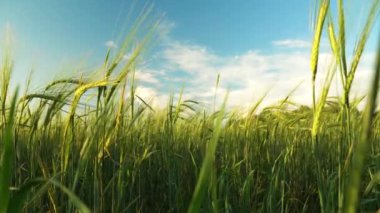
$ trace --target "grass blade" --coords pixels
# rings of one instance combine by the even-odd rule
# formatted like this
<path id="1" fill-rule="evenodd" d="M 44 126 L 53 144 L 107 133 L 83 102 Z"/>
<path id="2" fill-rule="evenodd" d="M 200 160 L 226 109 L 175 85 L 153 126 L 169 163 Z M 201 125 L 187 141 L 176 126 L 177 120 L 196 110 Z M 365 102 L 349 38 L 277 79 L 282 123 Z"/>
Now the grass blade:
<path id="1" fill-rule="evenodd" d="M 380 36 L 379 39 L 379 45 L 378 49 L 374 76 L 364 113 L 363 123 L 363 127 L 360 139 L 354 152 L 350 174 L 348 183 L 346 186 L 344 200 L 343 212 L 352 213 L 356 212 L 356 209 L 358 205 L 359 197 L 359 193 L 362 173 L 366 158 L 368 150 L 368 142 L 371 136 L 372 127 L 371 129 L 374 118 L 374 113 L 376 108 L 378 89 L 380 78 Z"/>
<path id="2" fill-rule="evenodd" d="M 323 0 L 320 5 L 319 10 L 316 26 L 314 34 L 314 37 L 312 45 L 311 62 L 310 64 L 312 73 L 313 94 L 313 105 L 315 109 L 315 83 L 317 72 L 318 63 L 319 51 L 321 37 L 325 19 L 326 17 L 330 2 L 329 0 Z"/>
<path id="3" fill-rule="evenodd" d="M 17 88 L 15 94 L 13 97 L 11 105 L 9 114 L 5 128 L 4 136 L 2 140 L 4 144 L 4 149 L 0 161 L 0 193 L 1 197 L 0 202 L 0 212 L 7 212 L 8 204 L 10 197 L 10 191 L 9 189 L 11 185 L 12 176 L 14 159 L 15 153 L 14 154 L 13 137 L 14 139 L 13 133 L 14 129 L 13 129 L 15 118 L 16 107 L 16 103 L 18 92 Z"/>
<path id="4" fill-rule="evenodd" d="M 202 165 L 196 186 L 188 210 L 189 213 L 195 213 L 200 211 L 200 207 L 202 203 L 206 190 L 210 182 L 210 173 L 213 169 L 212 167 L 214 163 L 215 159 L 215 154 L 218 141 L 222 128 L 222 120 L 223 120 L 228 96 L 228 92 L 225 97 L 220 111 L 216 119 L 215 127 L 213 135 L 209 142 L 207 151 L 203 161 Z"/>
<path id="5" fill-rule="evenodd" d="M 79 212 L 85 213 L 89 213 L 91 212 L 89 208 L 76 196 L 73 192 L 57 181 L 56 181 L 53 179 L 49 179 L 48 182 L 61 189 L 69 198 L 71 202 L 72 202 Z"/>

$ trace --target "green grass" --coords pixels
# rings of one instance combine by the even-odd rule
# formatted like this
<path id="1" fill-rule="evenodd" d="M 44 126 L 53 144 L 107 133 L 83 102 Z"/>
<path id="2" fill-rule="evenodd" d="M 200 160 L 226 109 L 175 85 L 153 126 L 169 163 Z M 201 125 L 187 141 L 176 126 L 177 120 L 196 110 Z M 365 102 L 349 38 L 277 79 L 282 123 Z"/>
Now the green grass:
<path id="1" fill-rule="evenodd" d="M 150 23 L 146 35 L 133 50 L 131 48 L 140 29 L 149 18 L 150 6 L 140 16 L 118 52 L 107 51 L 103 65 L 93 72 L 102 74 L 103 78 L 77 77 L 56 80 L 39 91 L 29 91 L 30 78 L 22 95 L 9 95 L 9 85 L 13 64 L 8 46 L 1 66 L 0 115 L 1 130 L 0 135 L 0 212 L 139 212 L 249 212 L 374 212 L 380 209 L 380 189 L 378 184 L 380 179 L 380 114 L 376 108 L 380 69 L 380 46 L 377 55 L 377 61 L 364 111 L 359 111 L 356 107 L 361 100 L 350 99 L 351 88 L 359 62 L 369 35 L 379 11 L 380 1 L 375 1 L 361 32 L 351 62 L 346 58 L 345 19 L 343 0 L 338 0 L 337 33 L 330 1 L 324 0 L 317 4 L 316 26 L 311 53 L 312 88 L 313 106 L 302 106 L 291 102 L 291 94 L 283 100 L 258 112 L 263 97 L 249 109 L 235 110 L 225 107 L 228 102 L 227 94 L 222 106 L 215 106 L 216 100 L 212 99 L 213 109 L 203 109 L 197 100 L 185 100 L 181 91 L 178 98 L 171 96 L 166 108 L 155 108 L 136 94 L 134 71 L 142 55 L 151 41 L 155 39 L 155 31 L 160 21 Z M 315 80 L 320 73 L 317 66 L 320 42 L 325 30 L 329 39 L 333 57 L 318 99 L 316 95 Z M 328 97 L 331 83 L 336 76 L 342 81 L 342 97 Z M 121 57 L 132 50 L 131 59 L 124 63 Z M 224 77 L 217 75 L 216 90 Z"/>

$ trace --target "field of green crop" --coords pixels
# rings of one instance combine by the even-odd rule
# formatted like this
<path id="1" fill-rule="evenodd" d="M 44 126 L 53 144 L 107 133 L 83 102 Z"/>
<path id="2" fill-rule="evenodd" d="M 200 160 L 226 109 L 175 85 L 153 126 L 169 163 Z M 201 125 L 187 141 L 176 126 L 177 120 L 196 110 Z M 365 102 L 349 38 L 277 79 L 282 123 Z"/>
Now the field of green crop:
<path id="1" fill-rule="evenodd" d="M 151 29 L 141 43 L 134 50 L 127 62 L 122 59 L 139 27 L 149 16 L 146 12 L 137 20 L 133 29 L 117 53 L 107 52 L 103 66 L 93 73 L 101 73 L 104 78 L 76 77 L 55 80 L 39 91 L 29 91 L 29 80 L 22 91 L 10 89 L 13 62 L 10 52 L 11 48 L 5 48 L 0 70 L 0 153 L 0 212 L 206 212 L 375 212 L 380 209 L 380 115 L 377 110 L 377 98 L 380 75 L 380 45 L 377 54 L 372 79 L 368 79 L 369 91 L 366 98 L 358 100 L 350 98 L 352 84 L 364 49 L 380 11 L 380 0 L 375 0 L 358 37 L 352 57 L 346 57 L 345 16 L 342 0 L 338 0 L 338 11 L 331 11 L 330 0 L 320 0 L 316 8 L 310 63 L 313 106 L 297 105 L 291 101 L 291 94 L 276 104 L 259 110 L 262 99 L 246 110 L 235 110 L 227 107 L 228 95 L 216 110 L 204 109 L 197 100 L 185 100 L 181 94 L 175 99 L 172 95 L 165 108 L 155 108 L 137 95 L 134 74 L 140 56 L 153 37 L 159 22 L 152 24 Z M 328 37 L 334 59 L 329 67 L 322 90 L 316 93 L 315 80 L 320 73 L 317 66 L 321 38 L 324 34 Z M 331 82 L 336 77 L 341 81 L 342 97 L 328 97 Z M 365 110 L 358 110 L 358 102 L 365 102 Z"/>

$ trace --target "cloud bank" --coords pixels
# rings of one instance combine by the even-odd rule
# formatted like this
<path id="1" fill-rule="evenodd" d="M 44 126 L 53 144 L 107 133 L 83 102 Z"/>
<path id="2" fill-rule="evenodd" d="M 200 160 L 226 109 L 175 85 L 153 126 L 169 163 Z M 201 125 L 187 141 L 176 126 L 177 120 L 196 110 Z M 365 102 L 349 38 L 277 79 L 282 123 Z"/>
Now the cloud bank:
<path id="1" fill-rule="evenodd" d="M 228 105 L 244 107 L 251 106 L 264 95 L 267 94 L 262 105 L 266 106 L 274 104 L 283 99 L 293 90 L 297 87 L 296 91 L 291 95 L 291 100 L 297 103 L 310 105 L 312 101 L 310 61 L 309 43 L 299 40 L 292 39 L 273 41 L 274 45 L 287 48 L 281 48 L 272 53 L 264 53 L 259 50 L 252 50 L 233 56 L 221 56 L 204 46 L 182 42 L 171 38 L 155 56 L 155 60 L 160 62 L 138 71 L 137 78 L 141 83 L 139 94 L 144 97 L 153 98 L 155 105 L 165 106 L 170 93 L 178 94 L 184 86 L 184 98 L 200 101 L 207 106 L 212 106 L 216 94 L 217 104 L 221 103 L 225 94 L 229 91 Z M 352 90 L 353 97 L 366 94 L 374 62 L 374 54 L 365 53 L 359 66 Z M 327 48 L 323 48 L 319 58 L 317 81 L 317 91 L 321 91 L 329 65 L 333 59 Z M 339 96 L 342 90 L 338 71 L 330 89 L 330 96 Z M 222 81 L 216 91 L 216 80 L 219 73 Z"/>

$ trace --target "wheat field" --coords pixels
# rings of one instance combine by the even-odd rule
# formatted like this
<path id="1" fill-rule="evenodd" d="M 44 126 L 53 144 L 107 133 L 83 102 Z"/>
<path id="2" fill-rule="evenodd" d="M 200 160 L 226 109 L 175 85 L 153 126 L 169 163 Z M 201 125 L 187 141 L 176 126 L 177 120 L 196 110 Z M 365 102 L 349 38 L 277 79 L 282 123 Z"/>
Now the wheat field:
<path id="1" fill-rule="evenodd" d="M 155 107 L 135 93 L 137 86 L 134 77 L 139 57 L 150 44 L 160 21 L 154 22 L 139 45 L 132 44 L 132 38 L 141 24 L 149 18 L 149 11 L 144 12 L 136 21 L 133 29 L 118 52 L 112 53 L 111 49 L 106 53 L 103 65 L 92 72 L 105 76 L 100 79 L 89 76 L 77 76 L 56 80 L 37 91 L 30 90 L 30 80 L 24 85 L 23 90 L 9 89 L 13 66 L 11 47 L 3 47 L 4 53 L 0 69 L 1 80 L 0 99 L 0 139 L 0 212 L 219 212 L 377 212 L 380 208 L 380 116 L 377 105 L 378 88 L 380 75 L 380 45 L 378 49 L 372 79 L 368 79 L 369 93 L 362 99 L 353 99 L 350 95 L 357 68 L 369 37 L 379 15 L 380 1 L 374 0 L 358 38 L 352 57 L 346 57 L 345 22 L 345 13 L 342 0 L 337 0 L 338 9 L 336 18 L 331 15 L 331 1 L 322 0 L 317 2 L 310 60 L 310 71 L 310 85 L 313 89 L 313 106 L 307 106 L 291 102 L 291 94 L 274 105 L 261 108 L 260 104 L 265 97 L 245 110 L 235 110 L 227 107 L 229 93 L 225 94 L 223 104 L 214 110 L 206 109 L 196 100 L 184 99 L 182 92 L 176 98 L 172 95 L 164 108 Z M 333 57 L 322 88 L 317 93 L 315 85 L 316 76 L 320 75 L 318 60 L 321 38 L 327 36 Z M 340 80 L 343 93 L 341 97 L 329 97 L 330 84 L 336 77 Z M 126 51 L 132 45 L 136 46 L 127 63 L 122 59 Z M 357 104 L 365 102 L 365 109 L 359 109 Z M 218 75 L 216 83 L 217 88 L 220 80 Z"/>

